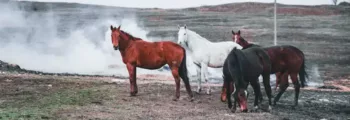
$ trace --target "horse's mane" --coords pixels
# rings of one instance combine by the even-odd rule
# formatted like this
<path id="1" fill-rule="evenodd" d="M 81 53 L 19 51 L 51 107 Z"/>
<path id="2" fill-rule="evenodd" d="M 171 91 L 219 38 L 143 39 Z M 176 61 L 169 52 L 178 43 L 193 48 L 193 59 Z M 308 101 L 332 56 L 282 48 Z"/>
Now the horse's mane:
<path id="1" fill-rule="evenodd" d="M 191 34 L 192 35 L 193 35 L 198 38 L 204 39 L 208 41 L 210 40 L 208 40 L 197 33 L 187 28 L 186 27 L 187 32 Z"/>
<path id="2" fill-rule="evenodd" d="M 247 44 L 247 46 L 241 49 L 245 49 L 253 47 L 260 47 L 262 46 L 252 43 L 250 43 L 247 41 L 242 37 L 240 37 L 241 42 L 242 41 L 246 43 L 244 44 Z"/>
<path id="3" fill-rule="evenodd" d="M 244 49 L 250 48 L 253 47 L 261 47 L 261 46 L 256 44 L 250 43 L 249 43 L 247 47 L 243 48 Z"/>
<path id="4" fill-rule="evenodd" d="M 126 35 L 131 38 L 131 40 L 137 41 L 138 40 L 143 40 L 141 38 L 135 37 L 128 33 L 122 30 L 120 30 L 121 32 L 122 33 Z"/>

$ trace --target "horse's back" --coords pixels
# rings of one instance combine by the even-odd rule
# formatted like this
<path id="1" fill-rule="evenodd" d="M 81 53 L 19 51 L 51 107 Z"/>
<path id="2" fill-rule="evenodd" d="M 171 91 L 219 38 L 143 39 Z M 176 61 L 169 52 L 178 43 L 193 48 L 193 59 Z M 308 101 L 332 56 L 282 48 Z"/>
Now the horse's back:
<path id="1" fill-rule="evenodd" d="M 293 52 L 298 54 L 302 54 L 303 52 L 301 50 L 294 46 L 290 45 L 280 45 L 276 46 L 272 46 L 263 48 L 266 50 L 273 50 L 275 51 L 280 50 L 278 51 Z"/>
<path id="2" fill-rule="evenodd" d="M 140 67 L 148 69 L 156 69 L 164 65 L 165 64 L 170 64 L 175 63 L 179 66 L 184 56 L 185 55 L 184 50 L 181 46 L 173 42 L 169 41 L 154 42 L 140 41 L 135 41 L 134 45 L 130 48 L 131 53 L 127 54 L 129 61 L 135 62 L 138 67 Z"/>
<path id="3" fill-rule="evenodd" d="M 182 61 L 183 57 L 186 55 L 185 50 L 183 47 L 178 44 L 175 43 L 170 41 L 163 41 L 159 42 L 155 42 L 158 46 L 159 50 L 160 48 L 165 58 L 168 62 L 170 61 L 174 61 L 174 60 L 178 61 Z"/>
<path id="4" fill-rule="evenodd" d="M 263 72 L 270 72 L 271 66 L 270 59 L 266 51 L 261 47 L 253 47 L 242 50 L 246 58 L 246 62 L 247 60 L 249 62 L 248 67 L 252 73 L 249 73 L 253 75 L 261 74 Z"/>
<path id="5" fill-rule="evenodd" d="M 273 67 L 272 68 L 273 73 L 277 71 L 289 70 L 290 72 L 297 71 L 299 70 L 302 65 L 302 64 L 304 61 L 304 53 L 299 49 L 293 46 L 289 45 L 280 45 L 278 46 L 266 47 L 265 49 L 268 53 L 270 57 L 271 61 Z"/>
<path id="6" fill-rule="evenodd" d="M 242 49 L 242 47 L 238 44 L 234 42 L 230 41 L 224 41 L 220 42 L 212 42 L 213 45 L 211 45 L 221 49 L 224 48 L 235 48 L 236 47 L 238 49 Z"/>

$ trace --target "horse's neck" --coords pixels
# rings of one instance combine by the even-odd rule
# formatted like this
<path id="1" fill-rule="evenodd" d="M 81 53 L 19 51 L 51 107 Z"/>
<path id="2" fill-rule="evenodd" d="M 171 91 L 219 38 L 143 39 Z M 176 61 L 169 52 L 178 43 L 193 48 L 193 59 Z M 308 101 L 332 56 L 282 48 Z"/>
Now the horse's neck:
<path id="1" fill-rule="evenodd" d="M 192 31 L 189 31 L 188 38 L 188 47 L 192 52 L 203 49 L 204 48 L 205 48 L 211 44 L 211 42 L 206 39 L 198 34 Z"/>
<path id="2" fill-rule="evenodd" d="M 253 46 L 255 44 L 250 43 L 247 41 L 243 39 L 241 40 L 244 41 L 240 44 L 244 50 L 245 49 Z"/>
<path id="3" fill-rule="evenodd" d="M 119 46 L 120 52 L 125 52 L 123 53 L 127 52 L 127 49 L 131 47 L 129 46 L 132 46 L 136 40 L 133 39 L 136 39 L 132 37 L 130 38 L 129 36 L 125 35 L 123 35 L 121 41 L 120 39 Z"/>

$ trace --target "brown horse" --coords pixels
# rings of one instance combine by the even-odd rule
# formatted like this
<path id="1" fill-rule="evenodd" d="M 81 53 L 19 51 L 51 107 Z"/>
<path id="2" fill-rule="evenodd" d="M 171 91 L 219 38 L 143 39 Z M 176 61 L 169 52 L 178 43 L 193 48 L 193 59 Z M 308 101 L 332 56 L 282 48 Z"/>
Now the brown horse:
<path id="1" fill-rule="evenodd" d="M 168 64 L 172 72 L 172 74 L 175 80 L 176 85 L 176 89 L 175 96 L 173 99 L 175 101 L 179 99 L 180 93 L 180 77 L 182 78 L 191 101 L 193 100 L 193 96 L 190 85 L 187 71 L 186 62 L 186 53 L 184 48 L 177 44 L 170 41 L 156 42 L 148 42 L 143 40 L 139 38 L 134 37 L 131 35 L 121 30 L 120 29 L 120 25 L 118 28 L 111 26 L 110 28 L 112 32 L 111 35 L 112 39 L 112 43 L 115 50 L 119 50 L 121 54 L 123 62 L 125 63 L 129 73 L 130 87 L 131 90 L 130 93 L 131 96 L 135 96 L 138 92 L 136 81 L 136 67 L 138 67 L 152 70 L 157 69 L 167 64 Z"/>
<path id="2" fill-rule="evenodd" d="M 288 80 L 288 76 L 289 74 L 291 78 L 295 88 L 295 95 L 294 106 L 298 106 L 298 100 L 300 88 L 300 86 L 297 75 L 299 74 L 300 81 L 301 83 L 301 87 L 305 87 L 305 78 L 308 78 L 307 74 L 305 70 L 305 60 L 304 53 L 296 47 L 288 45 L 282 45 L 278 46 L 275 46 L 262 48 L 268 53 L 271 61 L 271 74 L 276 74 L 276 88 L 279 84 L 280 86 L 280 90 L 274 100 L 274 104 L 279 101 L 279 100 L 281 96 L 285 91 L 289 85 Z M 256 46 L 259 46 L 254 44 L 248 43 L 245 39 L 241 37 L 240 31 L 239 30 L 236 34 L 233 30 L 232 33 L 233 34 L 232 38 L 236 43 L 240 44 L 243 48 L 244 49 Z"/>

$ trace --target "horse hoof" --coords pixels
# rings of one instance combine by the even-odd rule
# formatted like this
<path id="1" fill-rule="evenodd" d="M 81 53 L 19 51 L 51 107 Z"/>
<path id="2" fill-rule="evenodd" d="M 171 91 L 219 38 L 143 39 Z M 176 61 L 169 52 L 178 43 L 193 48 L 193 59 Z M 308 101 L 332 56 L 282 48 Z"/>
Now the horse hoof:
<path id="1" fill-rule="evenodd" d="M 247 113 L 248 111 L 248 109 L 244 109 L 246 110 L 242 110 L 242 112 Z"/>
<path id="2" fill-rule="evenodd" d="M 179 97 L 175 97 L 171 100 L 175 101 L 178 101 Z"/>
<path id="3" fill-rule="evenodd" d="M 193 102 L 194 100 L 194 98 L 193 97 L 189 98 L 190 100 L 188 101 Z"/>
<path id="4" fill-rule="evenodd" d="M 234 113 L 235 113 L 236 109 L 232 108 L 231 107 L 231 112 Z"/>
<path id="5" fill-rule="evenodd" d="M 211 93 L 211 90 L 209 88 L 206 93 L 208 95 L 212 94 Z"/>
<path id="6" fill-rule="evenodd" d="M 268 108 L 268 112 L 271 112 L 272 111 L 272 107 L 270 105 Z"/>
<path id="7" fill-rule="evenodd" d="M 255 110 L 259 109 L 259 107 L 257 106 L 255 106 L 254 109 Z"/>
<path id="8" fill-rule="evenodd" d="M 201 88 L 198 88 L 196 92 L 198 95 L 201 91 Z"/>
<path id="9" fill-rule="evenodd" d="M 137 92 L 130 92 L 130 96 L 136 96 Z"/>
<path id="10" fill-rule="evenodd" d="M 277 106 L 276 105 L 277 102 L 274 102 L 273 105 L 273 106 Z"/>
<path id="11" fill-rule="evenodd" d="M 258 112 L 259 107 L 257 106 L 255 106 L 254 109 L 250 110 L 252 112 Z"/>

